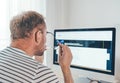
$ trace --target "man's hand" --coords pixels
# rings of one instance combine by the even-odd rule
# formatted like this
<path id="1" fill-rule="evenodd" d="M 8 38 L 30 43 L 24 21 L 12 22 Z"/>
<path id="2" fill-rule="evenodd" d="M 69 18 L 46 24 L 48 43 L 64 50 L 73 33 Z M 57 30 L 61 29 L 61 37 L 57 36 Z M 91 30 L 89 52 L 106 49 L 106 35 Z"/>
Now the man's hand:
<path id="1" fill-rule="evenodd" d="M 63 73 L 64 79 L 64 83 L 73 83 L 73 80 L 70 69 L 70 65 L 72 60 L 72 55 L 71 51 L 69 47 L 65 45 L 59 44 L 59 63 L 61 67 Z"/>
<path id="2" fill-rule="evenodd" d="M 65 45 L 59 44 L 59 63 L 61 67 L 68 67 L 69 69 L 72 59 L 72 55 L 71 51 L 69 47 Z"/>

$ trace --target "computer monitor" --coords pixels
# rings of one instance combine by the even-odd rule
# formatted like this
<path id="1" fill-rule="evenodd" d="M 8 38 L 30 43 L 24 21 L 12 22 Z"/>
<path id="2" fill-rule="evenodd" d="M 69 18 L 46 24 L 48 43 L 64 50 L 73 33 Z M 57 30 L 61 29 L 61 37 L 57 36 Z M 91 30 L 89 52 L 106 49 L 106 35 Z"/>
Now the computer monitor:
<path id="1" fill-rule="evenodd" d="M 58 29 L 54 30 L 54 54 L 53 52 L 54 56 L 53 61 L 54 64 L 58 64 L 59 62 L 58 58 L 59 59 L 58 42 L 59 42 L 66 45 L 70 48 L 73 55 L 73 59 L 71 65 L 71 67 L 81 69 L 93 71 L 107 74 L 114 75 L 115 63 L 115 37 L 116 31 L 114 27 L 109 27 L 111 28 L 95 28 L 73 29 Z"/>

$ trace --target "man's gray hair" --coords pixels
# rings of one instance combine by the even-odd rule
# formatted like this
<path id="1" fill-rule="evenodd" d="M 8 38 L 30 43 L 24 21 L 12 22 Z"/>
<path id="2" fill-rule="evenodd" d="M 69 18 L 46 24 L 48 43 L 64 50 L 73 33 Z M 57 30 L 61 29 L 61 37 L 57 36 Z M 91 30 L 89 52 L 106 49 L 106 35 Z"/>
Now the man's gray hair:
<path id="1" fill-rule="evenodd" d="M 18 15 L 13 17 L 13 18 L 10 22 L 10 26 L 11 36 L 12 40 L 23 38 L 29 37 L 29 35 L 30 35 L 32 30 L 36 27 L 41 24 L 45 24 L 45 23 L 44 19 L 42 15 L 34 11 L 26 11 Z"/>

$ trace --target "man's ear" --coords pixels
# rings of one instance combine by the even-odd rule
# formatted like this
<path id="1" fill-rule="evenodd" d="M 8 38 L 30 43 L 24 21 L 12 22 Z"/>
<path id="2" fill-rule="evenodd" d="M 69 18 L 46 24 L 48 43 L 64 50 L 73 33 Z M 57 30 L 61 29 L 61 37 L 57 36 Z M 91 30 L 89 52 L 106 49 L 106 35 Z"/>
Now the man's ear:
<path id="1" fill-rule="evenodd" d="M 37 31 L 35 34 L 35 40 L 36 44 L 38 44 L 39 45 L 42 39 L 42 35 L 41 31 Z"/>

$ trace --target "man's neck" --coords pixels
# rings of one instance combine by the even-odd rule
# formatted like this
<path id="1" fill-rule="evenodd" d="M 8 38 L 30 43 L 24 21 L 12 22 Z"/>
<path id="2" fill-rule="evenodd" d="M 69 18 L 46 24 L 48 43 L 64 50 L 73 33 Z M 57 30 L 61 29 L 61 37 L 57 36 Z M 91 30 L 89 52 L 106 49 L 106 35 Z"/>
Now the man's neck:
<path id="1" fill-rule="evenodd" d="M 20 39 L 12 41 L 10 46 L 16 48 L 17 48 L 24 51 L 27 55 L 32 56 L 34 55 L 34 49 L 33 51 L 32 46 L 30 41 L 28 42 L 27 40 L 23 39 Z"/>

